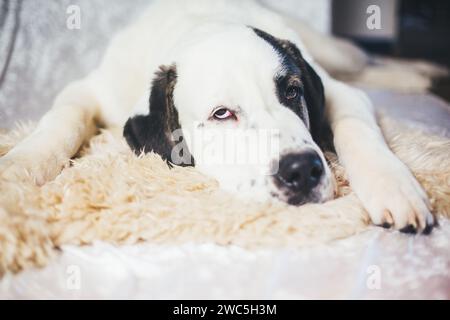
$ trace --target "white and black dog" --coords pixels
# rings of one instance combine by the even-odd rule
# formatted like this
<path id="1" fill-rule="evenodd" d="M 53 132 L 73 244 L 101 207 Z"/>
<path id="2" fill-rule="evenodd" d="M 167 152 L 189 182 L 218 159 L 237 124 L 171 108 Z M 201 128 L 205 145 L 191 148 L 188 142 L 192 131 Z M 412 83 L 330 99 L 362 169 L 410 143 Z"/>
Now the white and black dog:
<path id="1" fill-rule="evenodd" d="M 333 52 L 321 53 L 320 61 L 325 69 L 316 65 L 304 46 L 322 42 L 332 48 L 329 38 L 317 39 L 298 23 L 253 1 L 206 0 L 172 1 L 155 1 L 138 20 L 113 39 L 100 66 L 84 79 L 69 85 L 58 95 L 51 110 L 42 118 L 34 132 L 0 160 L 0 171 L 4 179 L 16 178 L 27 171 L 40 184 L 55 177 L 85 141 L 94 134 L 96 125 L 111 127 L 121 126 L 128 144 L 137 152 L 156 152 L 168 161 L 176 164 L 195 165 L 201 171 L 217 179 L 223 188 L 261 200 L 276 198 L 294 205 L 310 202 L 322 202 L 333 198 L 333 180 L 322 151 L 327 147 L 333 147 L 346 170 L 352 187 L 368 212 L 374 224 L 395 228 L 407 232 L 431 232 L 434 222 L 427 196 L 410 171 L 389 149 L 376 122 L 370 101 L 362 92 L 334 79 L 325 71 L 328 57 L 331 65 L 337 65 Z M 207 131 L 269 130 L 278 140 L 278 152 L 265 154 L 273 175 L 261 174 L 259 166 L 242 167 L 199 160 L 201 151 L 188 133 Z M 184 142 L 183 161 L 172 159 L 177 142 Z M 178 129 L 179 140 L 173 138 Z M 223 146 L 226 154 L 228 150 L 225 142 Z"/>

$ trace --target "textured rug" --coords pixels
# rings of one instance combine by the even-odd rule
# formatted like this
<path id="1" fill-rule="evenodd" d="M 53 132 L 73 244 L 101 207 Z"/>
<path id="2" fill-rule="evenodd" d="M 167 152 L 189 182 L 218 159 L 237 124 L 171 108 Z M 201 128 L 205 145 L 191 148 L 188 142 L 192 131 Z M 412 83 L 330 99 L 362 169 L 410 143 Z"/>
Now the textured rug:
<path id="1" fill-rule="evenodd" d="M 156 154 L 149 154 L 136 157 L 130 150 L 120 135 L 120 130 L 105 130 L 91 140 L 55 180 L 39 187 L 28 181 L 0 181 L 0 275 L 6 272 L 16 272 L 32 266 L 43 266 L 58 253 L 58 247 L 64 244 L 87 245 L 98 239 L 116 244 L 131 244 L 143 241 L 158 243 L 197 243 L 212 242 L 223 245 L 233 244 L 247 248 L 284 246 L 295 247 L 322 243 L 351 236 L 366 229 L 370 220 L 356 197 L 351 191 L 343 169 L 332 154 L 327 155 L 337 181 L 336 199 L 323 204 L 310 204 L 299 207 L 293 207 L 279 203 L 260 203 L 240 200 L 219 189 L 217 182 L 201 174 L 192 168 L 169 168 Z M 432 202 L 434 213 L 450 218 L 450 139 L 429 135 L 415 128 L 405 126 L 384 118 L 380 121 L 387 140 L 394 151 L 411 169 L 426 190 Z M 20 125 L 14 130 L 0 135 L 0 157 L 6 153 L 32 129 L 32 125 Z"/>

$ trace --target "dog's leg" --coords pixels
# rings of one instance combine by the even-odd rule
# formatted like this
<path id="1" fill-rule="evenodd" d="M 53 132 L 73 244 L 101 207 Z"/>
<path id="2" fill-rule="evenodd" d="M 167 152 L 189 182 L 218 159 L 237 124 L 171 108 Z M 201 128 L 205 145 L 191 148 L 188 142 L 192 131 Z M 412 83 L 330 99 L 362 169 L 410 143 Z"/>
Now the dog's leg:
<path id="1" fill-rule="evenodd" d="M 352 188 L 360 199 L 375 224 L 386 226 L 393 225 L 397 229 L 407 232 L 414 232 L 420 230 L 426 233 L 430 232 L 435 221 L 430 211 L 430 205 L 427 196 L 408 168 L 392 153 L 385 142 L 381 131 L 376 122 L 370 100 L 364 93 L 345 84 L 328 77 L 323 77 L 327 103 L 327 115 L 330 121 L 334 136 L 335 147 L 340 160 L 346 169 Z"/>
<path id="2" fill-rule="evenodd" d="M 68 162 L 71 157 L 75 155 L 82 143 L 95 132 L 94 118 L 97 113 L 97 104 L 88 80 L 83 80 L 69 85 L 58 95 L 51 110 L 41 119 L 36 128 L 31 134 L 0 159 L 0 179 L 14 180 L 25 178 L 32 178 L 38 185 L 54 178 Z"/>

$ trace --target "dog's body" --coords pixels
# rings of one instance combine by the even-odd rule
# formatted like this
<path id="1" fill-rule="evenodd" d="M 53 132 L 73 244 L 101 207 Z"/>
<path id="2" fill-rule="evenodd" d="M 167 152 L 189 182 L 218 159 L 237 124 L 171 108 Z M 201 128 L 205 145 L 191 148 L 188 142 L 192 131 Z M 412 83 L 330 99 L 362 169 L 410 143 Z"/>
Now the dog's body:
<path id="1" fill-rule="evenodd" d="M 370 101 L 362 92 L 334 79 L 312 60 L 300 38 L 302 31 L 310 42 L 314 34 L 302 29 L 301 25 L 252 1 L 156 1 L 140 19 L 113 39 L 100 66 L 84 79 L 67 86 L 55 100 L 53 108 L 41 120 L 35 132 L 0 160 L 2 179 L 15 178 L 27 171 L 39 184 L 54 178 L 84 142 L 94 134 L 96 125 L 111 127 L 124 127 L 125 138 L 135 151 L 154 151 L 173 163 L 173 150 L 177 144 L 171 138 L 174 130 L 182 129 L 185 146 L 182 164 L 195 165 L 202 171 L 218 179 L 224 188 L 264 200 L 275 197 L 292 204 L 323 201 L 333 198 L 333 185 L 331 175 L 319 146 L 329 143 L 328 128 L 332 131 L 335 150 L 347 171 L 352 187 L 377 225 L 390 225 L 408 231 L 422 230 L 430 232 L 434 222 L 426 195 L 409 170 L 389 150 L 376 123 Z M 252 166 L 240 167 L 199 161 L 199 151 L 194 148 L 194 141 L 186 134 L 208 129 L 224 129 L 269 130 L 278 140 L 279 152 L 265 155 L 280 162 L 272 176 L 258 174 Z M 320 56 L 323 65 L 339 66 L 331 52 Z M 330 46 L 332 40 L 323 39 Z"/>

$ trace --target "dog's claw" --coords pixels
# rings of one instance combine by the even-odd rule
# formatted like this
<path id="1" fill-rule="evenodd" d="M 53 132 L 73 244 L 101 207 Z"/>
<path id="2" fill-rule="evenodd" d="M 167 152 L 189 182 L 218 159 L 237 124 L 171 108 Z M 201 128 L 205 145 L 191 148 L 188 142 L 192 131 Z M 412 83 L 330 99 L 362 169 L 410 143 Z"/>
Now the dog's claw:
<path id="1" fill-rule="evenodd" d="M 386 229 L 390 229 L 392 226 L 392 224 L 387 222 L 385 222 L 380 225 L 379 226 Z"/>
<path id="2" fill-rule="evenodd" d="M 434 226 L 432 225 L 426 225 L 425 229 L 423 230 L 422 234 L 427 235 L 431 234 L 432 231 Z"/>
<path id="3" fill-rule="evenodd" d="M 411 224 L 410 224 L 405 227 L 401 229 L 400 228 L 400 232 L 410 234 L 416 234 L 417 232 L 417 230 L 415 226 Z"/>

